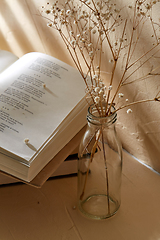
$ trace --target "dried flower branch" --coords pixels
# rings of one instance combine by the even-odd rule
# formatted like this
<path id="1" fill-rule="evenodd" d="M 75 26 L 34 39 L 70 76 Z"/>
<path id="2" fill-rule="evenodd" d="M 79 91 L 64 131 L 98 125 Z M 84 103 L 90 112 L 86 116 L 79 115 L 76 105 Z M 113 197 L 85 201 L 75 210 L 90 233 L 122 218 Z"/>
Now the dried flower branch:
<path id="1" fill-rule="evenodd" d="M 106 116 L 111 114 L 111 108 L 112 104 L 116 104 L 116 99 L 120 92 L 121 88 L 129 84 L 132 84 L 139 80 L 143 80 L 149 77 L 153 77 L 159 75 L 159 73 L 154 73 L 154 70 L 150 70 L 142 76 L 137 78 L 136 74 L 154 58 L 158 56 L 160 41 L 160 24 L 153 19 L 152 14 L 152 10 L 160 1 L 158 0 L 142 0 L 135 0 L 133 5 L 119 7 L 116 1 L 106 0 L 108 1 L 97 1 L 93 0 L 89 1 L 83 0 L 68 0 L 65 2 L 60 2 L 56 1 L 52 4 L 48 3 L 42 7 L 41 15 L 48 20 L 48 26 L 53 28 L 58 31 L 68 50 L 70 55 L 86 84 L 86 96 L 88 101 L 96 106 L 100 116 Z M 111 56 L 113 64 L 110 76 L 109 84 L 107 87 L 104 83 L 101 76 L 103 61 L 105 58 L 104 49 L 109 49 L 110 51 L 109 55 Z M 146 44 L 144 51 L 140 56 L 136 55 L 137 52 L 142 43 L 144 29 L 150 25 L 152 32 L 152 39 L 153 45 L 149 46 Z M 112 85 L 116 80 L 116 72 L 123 58 L 122 74 L 119 77 L 119 81 L 113 93 Z M 130 103 L 117 108 L 117 110 L 142 102 L 153 101 L 159 101 L 159 98 L 154 97 L 153 99 L 147 99 Z M 106 110 L 104 111 L 102 107 L 100 112 L 99 107 L 106 102 Z M 126 9 L 130 11 L 128 16 Z M 159 66 L 154 68 L 158 70 Z"/>
<path id="2" fill-rule="evenodd" d="M 154 101 L 155 102 L 160 102 L 160 97 L 159 92 L 152 98 L 137 100 L 131 102 L 128 98 L 124 99 L 123 89 L 128 85 L 135 84 L 140 81 L 148 80 L 152 80 L 160 75 L 159 69 L 160 65 L 155 60 L 160 58 L 159 52 L 160 50 L 160 24 L 156 21 L 152 15 L 153 9 L 160 4 L 160 0 L 134 0 L 132 5 L 126 6 L 121 6 L 121 1 L 111 0 L 66 0 L 65 2 L 61 1 L 56 1 L 52 4 L 48 3 L 42 7 L 41 15 L 48 21 L 48 26 L 58 31 L 74 63 L 81 75 L 86 85 L 86 98 L 89 104 L 94 104 L 100 116 L 105 117 L 114 113 L 111 109 L 114 104 L 116 112 L 127 107 L 126 113 L 132 113 L 131 105 Z M 107 163 L 104 146 L 103 131 L 102 126 L 97 134 L 97 137 L 92 148 L 84 184 L 80 198 L 83 198 L 86 186 L 90 165 L 94 157 L 100 135 L 102 139 L 102 148 L 105 167 L 107 191 L 106 195 L 108 199 L 108 214 L 110 213 L 109 192 L 109 187 Z M 103 72 L 108 72 L 108 64 L 112 67 L 109 75 L 108 73 L 108 84 L 104 83 Z M 145 45 L 144 40 L 148 27 L 151 34 L 149 43 Z M 108 51 L 106 57 L 106 50 Z M 119 78 L 117 81 L 117 74 Z M 87 143 L 89 144 L 92 139 Z M 120 102 L 121 106 L 118 105 Z"/>

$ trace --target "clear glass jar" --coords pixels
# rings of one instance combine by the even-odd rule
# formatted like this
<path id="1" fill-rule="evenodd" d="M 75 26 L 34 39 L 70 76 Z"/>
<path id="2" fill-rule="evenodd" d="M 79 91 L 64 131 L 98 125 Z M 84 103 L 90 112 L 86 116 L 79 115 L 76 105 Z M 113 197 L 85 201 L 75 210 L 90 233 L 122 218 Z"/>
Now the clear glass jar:
<path id="1" fill-rule="evenodd" d="M 121 184 L 122 162 L 122 147 L 120 142 L 117 136 L 115 125 L 117 118 L 117 113 L 113 110 L 116 110 L 112 106 L 112 112 L 115 112 L 107 117 L 99 117 L 99 116 L 95 107 L 91 106 L 88 110 L 87 121 L 88 119 L 88 125 L 85 133 L 81 141 L 79 149 L 78 170 L 78 206 L 81 212 L 88 217 L 95 219 L 103 219 L 108 218 L 115 214 L 120 207 L 121 199 Z"/>

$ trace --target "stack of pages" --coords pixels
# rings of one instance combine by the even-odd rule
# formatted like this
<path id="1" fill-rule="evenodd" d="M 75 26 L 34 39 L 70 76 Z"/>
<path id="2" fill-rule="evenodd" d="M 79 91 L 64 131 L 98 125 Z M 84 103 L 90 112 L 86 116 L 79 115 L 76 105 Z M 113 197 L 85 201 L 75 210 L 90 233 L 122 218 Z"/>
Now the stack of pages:
<path id="1" fill-rule="evenodd" d="M 78 71 L 74 68 L 50 56 L 40 53 L 29 53 L 18 59 L 11 53 L 4 51 L 0 51 L 0 127 L 0 170 L 19 178 L 25 181 L 30 182 L 41 170 L 83 127 L 86 123 L 87 104 L 85 98 L 85 87 L 82 79 Z"/>

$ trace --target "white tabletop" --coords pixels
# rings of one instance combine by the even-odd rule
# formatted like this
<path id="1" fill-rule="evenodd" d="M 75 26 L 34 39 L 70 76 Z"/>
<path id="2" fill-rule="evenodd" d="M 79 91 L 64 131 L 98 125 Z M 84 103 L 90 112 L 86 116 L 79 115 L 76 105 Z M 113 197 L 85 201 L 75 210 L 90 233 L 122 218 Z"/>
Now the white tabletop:
<path id="1" fill-rule="evenodd" d="M 116 240 L 160 240 L 160 234 L 160 176 L 138 162 L 129 155 L 124 152 L 124 158 L 122 184 L 122 203 L 120 208 L 116 215 L 109 219 L 100 221 L 87 219 L 76 208 L 77 177 L 72 177 L 48 180 L 42 188 L 38 189 L 22 184 L 9 185 L 4 187 L 0 186 L 0 240 L 57 240 Z"/>

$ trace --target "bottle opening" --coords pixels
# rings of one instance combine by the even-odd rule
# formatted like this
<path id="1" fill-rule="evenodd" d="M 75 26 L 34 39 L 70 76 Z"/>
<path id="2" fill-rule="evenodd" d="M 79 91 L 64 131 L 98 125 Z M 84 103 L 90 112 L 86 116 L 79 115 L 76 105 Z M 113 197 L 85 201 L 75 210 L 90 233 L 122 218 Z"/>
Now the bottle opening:
<path id="1" fill-rule="evenodd" d="M 117 121 L 117 115 L 115 107 L 112 104 L 111 108 L 110 115 L 105 116 L 106 113 L 110 106 L 110 103 L 108 106 L 106 111 L 106 104 L 104 104 L 101 106 L 95 106 L 94 104 L 92 105 L 88 108 L 88 110 L 87 119 L 90 123 L 98 125 L 107 124 L 107 125 L 112 124 Z"/>

